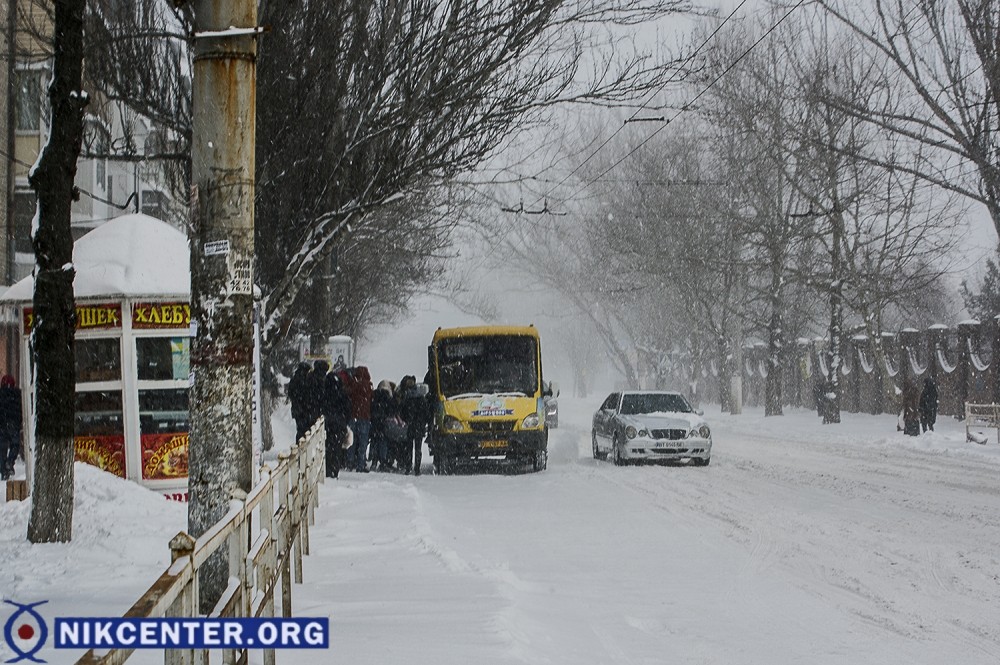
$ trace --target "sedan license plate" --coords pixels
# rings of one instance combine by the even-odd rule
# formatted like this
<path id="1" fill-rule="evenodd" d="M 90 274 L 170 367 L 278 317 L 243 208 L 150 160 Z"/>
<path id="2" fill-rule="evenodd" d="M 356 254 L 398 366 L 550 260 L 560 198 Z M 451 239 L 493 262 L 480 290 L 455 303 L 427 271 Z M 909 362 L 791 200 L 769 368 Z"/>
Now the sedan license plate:
<path id="1" fill-rule="evenodd" d="M 481 448 L 486 449 L 505 448 L 508 446 L 508 442 L 504 440 L 488 440 L 481 443 Z"/>

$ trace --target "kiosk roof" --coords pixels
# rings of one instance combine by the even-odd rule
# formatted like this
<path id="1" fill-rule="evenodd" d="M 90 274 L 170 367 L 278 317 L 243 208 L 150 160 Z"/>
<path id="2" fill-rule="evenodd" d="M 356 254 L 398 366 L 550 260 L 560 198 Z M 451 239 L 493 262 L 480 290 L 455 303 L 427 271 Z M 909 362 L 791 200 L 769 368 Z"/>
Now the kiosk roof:
<path id="1" fill-rule="evenodd" d="M 130 214 L 118 217 L 105 223 L 86 234 L 74 243 L 73 260 L 76 271 L 74 282 L 74 294 L 76 298 L 95 298 L 169 296 L 190 296 L 190 260 L 187 237 L 181 231 L 158 219 L 142 214 Z M 15 284 L 0 297 L 0 301 L 11 303 L 31 302 L 33 295 L 33 276 L 28 276 Z"/>

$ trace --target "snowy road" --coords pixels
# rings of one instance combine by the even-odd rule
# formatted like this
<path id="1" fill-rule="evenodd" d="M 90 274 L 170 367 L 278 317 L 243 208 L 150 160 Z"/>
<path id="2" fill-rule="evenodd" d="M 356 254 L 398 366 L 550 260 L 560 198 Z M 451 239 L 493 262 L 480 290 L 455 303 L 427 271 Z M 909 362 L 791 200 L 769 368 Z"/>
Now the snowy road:
<path id="1" fill-rule="evenodd" d="M 590 459 L 589 404 L 567 404 L 552 438 L 549 471 L 536 475 L 398 476 L 346 474 L 325 486 L 303 587 L 294 598 L 298 615 L 331 615 L 333 649 L 339 662 L 467 664 L 514 663 L 998 663 L 1000 653 L 1000 455 L 957 453 L 902 443 L 902 437 L 866 433 L 892 420 L 854 416 L 838 429 L 818 427 L 810 414 L 798 413 L 779 419 L 710 417 L 715 426 L 715 453 L 710 468 L 620 468 Z M 958 425 L 952 421 L 926 441 L 958 439 Z M 329 662 L 329 654 L 299 652 L 296 662 Z"/>

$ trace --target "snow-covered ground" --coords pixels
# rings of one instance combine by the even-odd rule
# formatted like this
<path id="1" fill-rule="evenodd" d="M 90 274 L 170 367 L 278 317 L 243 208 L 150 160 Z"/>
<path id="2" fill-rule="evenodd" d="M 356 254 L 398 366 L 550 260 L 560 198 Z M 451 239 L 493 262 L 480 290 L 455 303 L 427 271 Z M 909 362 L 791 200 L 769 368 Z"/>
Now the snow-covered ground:
<path id="1" fill-rule="evenodd" d="M 602 395 L 590 400 L 561 400 L 560 429 L 552 431 L 550 469 L 540 474 L 431 476 L 428 456 L 423 477 L 347 473 L 323 486 L 303 585 L 293 592 L 296 614 L 331 616 L 332 652 L 296 652 L 278 660 L 292 663 L 365 662 L 421 664 L 556 663 L 790 663 L 1000 663 L 1000 452 L 994 431 L 987 445 L 966 444 L 962 424 L 944 418 L 937 433 L 909 439 L 895 431 L 895 418 L 847 415 L 841 426 L 821 426 L 813 413 L 799 411 L 767 420 L 753 411 L 733 417 L 708 410 L 715 438 L 711 467 L 618 467 L 591 459 L 589 421 Z M 0 592 L 21 602 L 50 598 L 48 614 L 121 614 L 155 577 L 168 560 L 167 540 L 183 526 L 184 508 L 94 470 L 78 468 L 80 501 L 73 545 L 32 547 L 23 542 L 27 505 L 0 505 Z M 50 651 L 40 655 L 51 663 L 71 662 L 68 654 Z"/>

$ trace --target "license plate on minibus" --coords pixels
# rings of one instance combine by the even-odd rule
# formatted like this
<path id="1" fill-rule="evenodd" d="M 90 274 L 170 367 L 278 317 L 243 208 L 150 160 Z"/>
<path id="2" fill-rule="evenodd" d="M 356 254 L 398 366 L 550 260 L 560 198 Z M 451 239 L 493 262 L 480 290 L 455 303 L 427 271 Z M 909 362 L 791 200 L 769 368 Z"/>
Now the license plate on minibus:
<path id="1" fill-rule="evenodd" d="M 480 444 L 481 448 L 486 449 L 505 448 L 508 446 L 508 442 L 504 440 L 488 440 L 484 441 Z"/>

